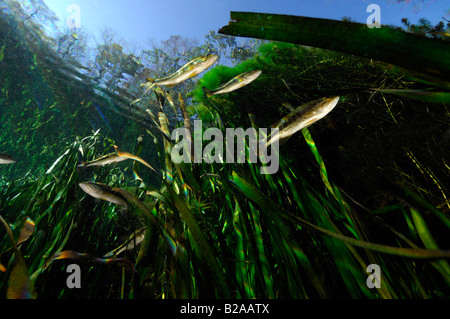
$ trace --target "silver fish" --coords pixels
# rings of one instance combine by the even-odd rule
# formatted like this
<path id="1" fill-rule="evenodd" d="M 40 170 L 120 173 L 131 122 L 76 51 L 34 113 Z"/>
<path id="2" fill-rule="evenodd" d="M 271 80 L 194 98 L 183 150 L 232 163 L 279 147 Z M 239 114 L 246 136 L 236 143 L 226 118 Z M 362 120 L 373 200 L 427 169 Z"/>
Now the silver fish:
<path id="1" fill-rule="evenodd" d="M 12 164 L 17 162 L 10 156 L 6 154 L 0 153 L 0 164 Z"/>
<path id="2" fill-rule="evenodd" d="M 100 166 L 104 166 L 110 164 L 127 160 L 127 158 L 121 156 L 116 153 L 111 153 L 106 155 L 92 161 L 86 162 L 83 163 L 77 166 L 81 167 Z"/>
<path id="3" fill-rule="evenodd" d="M 158 173 L 150 164 L 141 158 L 137 156 L 127 152 L 120 151 L 117 146 L 114 145 L 115 151 L 114 153 L 110 153 L 92 161 L 86 162 L 81 162 L 83 163 L 77 166 L 79 167 L 102 166 L 108 165 L 114 163 L 121 162 L 129 159 L 140 162 L 152 170 L 156 173 Z"/>
<path id="4" fill-rule="evenodd" d="M 256 70 L 245 72 L 240 74 L 235 77 L 215 90 L 211 90 L 205 87 L 203 89 L 207 97 L 213 96 L 213 95 L 229 93 L 238 89 L 250 83 L 259 77 L 262 72 L 263 71 Z"/>
<path id="5" fill-rule="evenodd" d="M 268 142 L 266 142 L 266 147 L 277 141 L 288 137 L 300 130 L 312 124 L 326 116 L 337 104 L 339 100 L 339 96 L 329 98 L 323 98 L 309 102 L 301 106 L 294 110 L 271 127 L 278 128 L 278 132 L 273 135 L 268 137 Z"/>
<path id="6" fill-rule="evenodd" d="M 93 197 L 114 203 L 118 205 L 123 206 L 127 209 L 128 207 L 128 203 L 124 197 L 118 192 L 109 186 L 101 183 L 88 182 L 84 182 L 79 184 L 80 188 L 85 192 Z"/>

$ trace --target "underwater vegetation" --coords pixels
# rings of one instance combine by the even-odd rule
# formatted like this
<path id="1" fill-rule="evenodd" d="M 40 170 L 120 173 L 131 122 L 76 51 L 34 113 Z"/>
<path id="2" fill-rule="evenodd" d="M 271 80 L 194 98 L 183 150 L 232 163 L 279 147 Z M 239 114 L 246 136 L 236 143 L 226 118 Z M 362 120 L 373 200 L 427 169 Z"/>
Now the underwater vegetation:
<path id="1" fill-rule="evenodd" d="M 58 135 L 45 140 L 31 139 L 28 152 L 36 145 L 56 145 L 47 154 L 52 164 L 38 171 L 20 174 L 15 169 L 34 159 L 13 156 L 14 126 L 6 113 L 14 108 L 2 109 L 0 114 L 10 126 L 0 132 L 1 150 L 14 157 L 0 154 L 2 173 L 6 172 L 0 183 L 0 296 L 10 298 L 112 299 L 127 298 L 171 299 L 180 298 L 400 298 L 447 298 L 450 294 L 450 275 L 448 237 L 450 222 L 449 184 L 444 181 L 450 180 L 448 88 L 441 85 L 447 78 L 426 76 L 426 84 L 397 69 L 365 57 L 282 42 L 268 42 L 261 45 L 254 56 L 232 66 L 210 66 L 193 85 L 185 76 L 191 61 L 204 55 L 202 51 L 156 79 L 176 79 L 172 88 L 162 88 L 149 76 L 139 77 L 128 96 L 113 97 L 132 118 L 109 120 L 111 128 L 125 127 L 122 134 L 113 135 L 112 131 L 87 129 L 74 136 L 63 124 Z M 260 165 L 246 161 L 242 163 L 174 162 L 171 155 L 176 143 L 170 138 L 175 127 L 191 131 L 193 119 L 202 119 L 207 129 L 278 127 L 288 133 L 279 147 L 279 170 L 274 174 L 260 174 Z M 78 116 L 60 116 L 71 107 L 85 120 L 82 110 L 106 104 L 106 98 L 93 97 L 75 108 L 70 102 L 74 97 L 64 88 L 54 94 L 59 101 L 47 101 L 47 105 L 58 105 L 36 113 L 38 117 L 24 115 L 17 123 L 16 134 L 41 130 L 51 131 L 51 112 L 64 124 L 80 125 Z M 81 266 L 81 289 L 67 287 L 68 268 L 72 263 Z M 381 272 L 380 288 L 368 287 L 368 265 L 379 265 Z M 5 80 L 9 91 L 1 96 L 4 101 L 13 101 L 9 94 L 22 101 L 22 92 L 14 92 L 13 77 Z M 257 76 L 249 81 L 237 81 L 257 70 Z M 334 21 L 336 30 L 345 30 L 347 23 Z M 135 116 L 141 116 L 143 123 L 128 125 Z M 78 88 L 70 93 L 84 97 Z M 269 34 L 261 31 L 258 36 L 267 39 Z M 43 83 L 52 83 L 50 73 Z M 185 83 L 187 91 L 176 91 Z M 48 91 L 60 87 L 48 84 Z M 210 94 L 231 87 L 222 94 Z M 442 59 L 448 62 L 448 49 Z M 252 150 L 245 143 L 246 155 Z"/>

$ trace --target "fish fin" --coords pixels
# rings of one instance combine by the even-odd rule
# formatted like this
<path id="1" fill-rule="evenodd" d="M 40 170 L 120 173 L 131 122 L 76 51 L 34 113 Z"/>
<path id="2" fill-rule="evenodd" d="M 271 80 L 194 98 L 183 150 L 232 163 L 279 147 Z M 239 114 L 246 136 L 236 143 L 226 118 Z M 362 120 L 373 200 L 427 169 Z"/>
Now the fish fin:
<path id="1" fill-rule="evenodd" d="M 203 87 L 203 91 L 205 96 L 207 97 L 211 97 L 213 94 L 210 93 L 213 91 L 205 87 Z"/>
<path id="2" fill-rule="evenodd" d="M 279 139 L 279 145 L 284 145 L 294 134 L 291 135 L 285 138 L 281 139 Z"/>
<path id="3" fill-rule="evenodd" d="M 294 111 L 294 107 L 288 102 L 285 102 L 281 104 L 291 112 Z"/>

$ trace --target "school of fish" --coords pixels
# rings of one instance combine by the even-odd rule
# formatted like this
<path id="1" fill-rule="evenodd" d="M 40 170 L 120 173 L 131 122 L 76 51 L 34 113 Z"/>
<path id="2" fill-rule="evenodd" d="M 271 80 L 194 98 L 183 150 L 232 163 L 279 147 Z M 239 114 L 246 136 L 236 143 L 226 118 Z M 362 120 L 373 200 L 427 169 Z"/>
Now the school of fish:
<path id="1" fill-rule="evenodd" d="M 288 138 L 300 130 L 314 123 L 327 115 L 337 104 L 339 100 L 338 96 L 329 98 L 325 97 L 314 101 L 309 102 L 295 109 L 289 106 L 290 113 L 272 126 L 277 129 L 275 134 L 266 138 L 266 146 L 283 139 Z M 170 88 L 191 78 L 198 75 L 213 65 L 220 57 L 216 54 L 208 54 L 196 58 L 186 64 L 174 73 L 165 77 L 157 79 L 147 78 L 147 82 L 140 85 L 145 90 L 141 98 L 134 100 L 131 104 L 138 103 L 149 90 L 161 87 Z M 95 198 L 111 202 L 127 209 L 129 204 L 120 189 L 116 189 L 104 184 L 91 182 L 79 183 L 80 188 L 86 193 Z M 225 83 L 214 89 L 203 87 L 204 95 L 209 98 L 215 95 L 231 93 L 249 84 L 258 78 L 262 74 L 262 70 L 251 70 L 239 74 Z M 130 159 L 141 163 L 156 172 L 154 168 L 143 159 L 130 153 L 119 150 L 117 146 L 114 146 L 115 152 L 100 157 L 94 160 L 87 162 L 83 162 L 78 166 L 81 168 L 86 168 L 94 166 L 102 166 L 120 162 Z M 9 155 L 0 153 L 0 164 L 12 164 L 17 162 Z"/>

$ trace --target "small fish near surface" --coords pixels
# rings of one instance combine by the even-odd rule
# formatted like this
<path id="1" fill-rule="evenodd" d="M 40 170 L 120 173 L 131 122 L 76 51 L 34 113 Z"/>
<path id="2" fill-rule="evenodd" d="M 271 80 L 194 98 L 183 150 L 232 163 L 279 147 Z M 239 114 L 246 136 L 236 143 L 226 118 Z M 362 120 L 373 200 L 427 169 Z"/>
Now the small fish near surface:
<path id="1" fill-rule="evenodd" d="M 294 110 L 271 127 L 279 129 L 274 135 L 267 138 L 266 147 L 275 142 L 289 137 L 300 130 L 312 124 L 326 116 L 337 104 L 339 100 L 339 96 L 329 98 L 323 98 L 309 102 L 301 106 Z"/>
<path id="2" fill-rule="evenodd" d="M 0 164 L 12 164 L 17 162 L 10 156 L 6 154 L 0 153 Z"/>
<path id="3" fill-rule="evenodd" d="M 105 184 L 92 182 L 83 182 L 78 184 L 81 189 L 92 197 L 111 202 L 124 207 L 126 210 L 128 207 L 128 203 L 124 197 L 120 193 L 116 191 L 111 187 Z"/>
<path id="4" fill-rule="evenodd" d="M 147 83 L 140 85 L 146 88 L 145 94 L 149 90 L 155 86 L 164 86 L 171 87 L 199 74 L 207 69 L 213 65 L 218 59 L 218 54 L 208 54 L 196 58 L 186 64 L 174 73 L 164 78 L 156 79 L 147 78 Z"/>
<path id="5" fill-rule="evenodd" d="M 243 87 L 244 86 L 249 84 L 253 81 L 259 77 L 262 71 L 258 70 L 251 71 L 245 72 L 238 75 L 215 90 L 211 90 L 203 86 L 203 91 L 208 98 L 214 95 L 229 93 Z"/>

